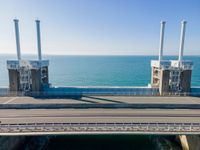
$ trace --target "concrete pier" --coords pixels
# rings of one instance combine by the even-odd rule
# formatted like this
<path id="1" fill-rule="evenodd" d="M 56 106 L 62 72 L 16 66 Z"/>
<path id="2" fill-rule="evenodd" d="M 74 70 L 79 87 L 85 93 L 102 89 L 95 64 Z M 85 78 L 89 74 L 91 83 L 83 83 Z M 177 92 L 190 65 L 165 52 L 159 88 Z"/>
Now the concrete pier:
<path id="1" fill-rule="evenodd" d="M 35 92 L 39 92 L 41 91 L 43 87 L 47 87 L 49 86 L 49 82 L 48 69 L 49 61 L 47 60 L 38 61 L 36 60 L 25 60 L 18 61 L 12 60 L 8 60 L 7 63 L 7 67 L 9 74 L 9 83 L 10 91 L 24 91 Z"/>
<path id="2" fill-rule="evenodd" d="M 9 85 L 10 91 L 21 92 L 38 92 L 42 91 L 43 87 L 48 87 L 49 83 L 48 76 L 48 69 L 49 61 L 47 60 L 42 60 L 41 46 L 40 27 L 40 21 L 36 19 L 37 38 L 38 56 L 38 60 L 25 60 L 21 58 L 20 40 L 19 37 L 19 27 L 18 22 L 19 22 L 16 18 L 14 21 L 15 29 L 17 54 L 18 60 L 8 60 L 7 63 L 7 67 L 9 75 Z"/>
<path id="3" fill-rule="evenodd" d="M 186 21 L 182 21 L 184 22 L 181 22 L 181 36 L 180 41 L 179 56 L 178 60 L 165 60 L 161 59 L 163 54 L 163 48 L 164 30 L 165 22 L 161 22 L 161 30 L 159 52 L 159 56 L 158 60 L 152 60 L 151 63 L 152 70 L 151 81 L 151 86 L 154 87 L 158 87 L 159 89 L 160 95 L 167 95 L 170 93 L 175 93 L 173 94 L 180 93 L 186 93 L 184 94 L 190 93 L 191 84 L 191 80 L 193 64 L 192 61 L 184 60 L 183 59 L 184 44 L 185 34 Z"/>
<path id="4" fill-rule="evenodd" d="M 179 138 L 182 146 L 182 150 L 190 150 L 188 142 L 187 137 L 186 135 L 179 135 Z"/>

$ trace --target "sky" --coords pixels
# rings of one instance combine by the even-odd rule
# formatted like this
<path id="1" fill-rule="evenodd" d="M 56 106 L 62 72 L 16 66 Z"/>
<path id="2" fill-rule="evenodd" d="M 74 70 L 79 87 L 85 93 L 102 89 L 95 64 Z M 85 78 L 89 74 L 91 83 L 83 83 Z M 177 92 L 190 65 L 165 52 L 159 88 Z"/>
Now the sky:
<path id="1" fill-rule="evenodd" d="M 35 19 L 41 19 L 41 33 L 42 53 L 45 54 L 68 55 L 157 55 L 159 46 L 160 22 L 162 20 L 167 21 L 166 25 L 164 45 L 164 55 L 178 55 L 181 21 L 186 19 L 187 23 L 184 55 L 200 55 L 200 0 L 0 0 L 0 53 L 16 54 L 15 36 L 13 19 L 15 18 L 19 19 L 21 50 L 22 54 L 37 54 L 36 31 Z"/>

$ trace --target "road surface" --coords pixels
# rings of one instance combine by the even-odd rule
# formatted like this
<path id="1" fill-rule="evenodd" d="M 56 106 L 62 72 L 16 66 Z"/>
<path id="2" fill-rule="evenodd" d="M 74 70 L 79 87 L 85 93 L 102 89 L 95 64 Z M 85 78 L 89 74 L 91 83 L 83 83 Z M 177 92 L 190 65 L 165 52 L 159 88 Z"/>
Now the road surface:
<path id="1" fill-rule="evenodd" d="M 200 109 L 148 109 L 150 108 L 142 109 L 118 108 L 68 108 L 64 109 L 0 109 L 0 135 L 28 135 L 51 134 L 95 134 L 105 133 L 112 134 L 116 133 L 137 134 L 200 134 Z M 134 104 L 141 103 L 146 104 L 147 102 L 150 104 L 178 104 L 187 105 L 192 104 L 199 105 L 200 98 L 194 97 L 118 97 L 104 96 L 98 97 L 91 96 L 93 97 L 84 97 L 77 99 L 39 99 L 28 97 L 0 97 L 0 105 L 7 105 L 14 104 L 18 105 L 27 104 L 33 105 L 36 104 L 76 104 L 80 105 L 89 104 L 108 104 L 112 103 L 114 104 L 119 103 Z"/>

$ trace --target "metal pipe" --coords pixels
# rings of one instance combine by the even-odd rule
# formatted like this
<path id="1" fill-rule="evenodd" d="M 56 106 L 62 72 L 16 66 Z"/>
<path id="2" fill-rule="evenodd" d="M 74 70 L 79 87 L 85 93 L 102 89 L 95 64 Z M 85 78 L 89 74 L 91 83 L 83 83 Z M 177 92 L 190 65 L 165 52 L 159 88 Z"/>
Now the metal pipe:
<path id="1" fill-rule="evenodd" d="M 178 61 L 181 62 L 183 58 L 184 45 L 185 37 L 186 24 L 187 22 L 186 21 L 182 21 L 181 24 L 181 30 L 180 43 L 179 52 L 179 56 Z"/>
<path id="2" fill-rule="evenodd" d="M 38 58 L 40 62 L 42 60 L 41 47 L 41 43 L 40 30 L 40 21 L 38 20 L 36 20 L 36 24 L 37 34 L 37 42 L 38 54 Z"/>
<path id="3" fill-rule="evenodd" d="M 19 30 L 19 25 L 18 24 L 19 20 L 18 19 L 14 19 L 15 31 L 16 40 L 16 44 L 17 54 L 18 60 L 21 60 L 21 54 L 20 43 Z"/>
<path id="4" fill-rule="evenodd" d="M 161 21 L 160 35 L 160 39 L 159 48 L 159 63 L 163 58 L 163 52 L 164 38 L 164 34 L 165 26 L 166 22 L 165 21 Z"/>

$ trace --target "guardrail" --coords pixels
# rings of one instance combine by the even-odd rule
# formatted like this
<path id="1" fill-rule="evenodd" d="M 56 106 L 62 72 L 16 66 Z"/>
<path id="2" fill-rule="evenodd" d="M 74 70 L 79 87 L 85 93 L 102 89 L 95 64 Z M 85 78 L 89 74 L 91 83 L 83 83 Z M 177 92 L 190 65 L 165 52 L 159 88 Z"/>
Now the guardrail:
<path id="1" fill-rule="evenodd" d="M 106 123 L 32 123 L 10 124 L 0 124 L 0 135 L 8 133 L 21 135 L 19 134 L 33 134 L 37 135 L 39 133 L 57 134 L 62 133 L 68 134 L 79 133 L 86 133 L 90 134 L 97 133 L 120 133 L 145 134 L 149 133 L 156 134 L 200 134 L 200 123 L 125 123 L 108 123 L 104 122 Z"/>
<path id="2" fill-rule="evenodd" d="M 200 91 L 196 90 L 189 92 L 173 92 L 163 93 L 163 95 L 160 95 L 158 89 L 154 88 L 150 89 L 152 88 L 92 88 L 70 87 L 69 88 L 65 87 L 67 88 L 62 88 L 58 89 L 54 88 L 50 88 L 43 91 L 37 92 L 24 92 L 16 91 L 18 92 L 10 91 L 7 89 L 0 90 L 0 96 L 24 96 L 43 97 L 58 97 L 77 96 L 87 95 L 104 96 L 200 96 Z"/>
<path id="3" fill-rule="evenodd" d="M 27 95 L 35 97 L 34 96 L 38 97 L 36 96 L 45 97 L 57 97 L 61 96 L 59 97 L 66 96 L 81 96 L 85 95 L 106 96 L 159 96 L 158 94 L 152 93 L 136 92 L 124 92 L 126 91 L 118 92 L 104 92 L 98 91 L 100 92 L 94 91 L 96 92 L 87 91 L 89 92 L 86 91 L 82 92 L 33 92 L 27 93 Z"/>
<path id="4" fill-rule="evenodd" d="M 128 92 L 124 91 L 118 92 L 96 92 L 98 91 L 93 92 L 87 91 L 89 92 L 83 91 L 85 92 L 61 92 L 57 91 L 53 92 L 12 92 L 8 91 L 6 92 L 0 92 L 0 97 L 6 97 L 23 96 L 40 97 L 60 97 L 82 96 L 86 95 L 97 96 L 174 96 L 192 96 L 199 97 L 200 95 L 200 93 L 199 92 L 193 93 L 195 92 L 185 92 L 181 93 L 177 92 L 171 93 L 165 93 L 162 95 L 158 94 L 160 93 L 151 92 L 153 93 L 147 92 Z"/>
<path id="5" fill-rule="evenodd" d="M 129 91 L 125 90 L 113 91 L 103 91 L 99 90 L 94 91 L 90 90 L 86 90 L 82 91 L 73 92 L 63 91 L 52 91 L 34 92 L 30 92 L 26 93 L 27 95 L 32 96 L 41 96 L 48 97 L 54 96 L 52 97 L 61 96 L 77 96 L 86 95 L 107 96 L 200 96 L 200 92 L 175 92 L 163 93 L 163 95 L 160 95 L 158 91 L 146 91 L 148 92 L 142 91 Z"/>

